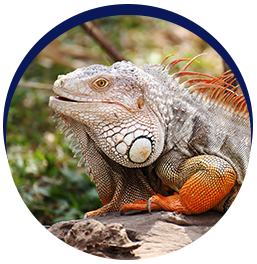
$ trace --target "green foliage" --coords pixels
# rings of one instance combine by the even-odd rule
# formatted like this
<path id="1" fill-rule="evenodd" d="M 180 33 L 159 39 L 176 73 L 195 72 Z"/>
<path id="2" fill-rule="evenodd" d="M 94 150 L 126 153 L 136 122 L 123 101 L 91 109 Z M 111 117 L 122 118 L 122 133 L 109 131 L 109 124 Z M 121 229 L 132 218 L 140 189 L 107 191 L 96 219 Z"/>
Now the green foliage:
<path id="1" fill-rule="evenodd" d="M 81 218 L 85 212 L 99 208 L 101 205 L 94 185 L 85 174 L 85 169 L 77 167 L 78 159 L 73 159 L 67 140 L 56 129 L 51 117 L 53 113 L 48 106 L 49 97 L 54 94 L 49 90 L 29 88 L 25 86 L 18 86 L 14 94 L 9 111 L 7 125 L 7 148 L 8 158 L 13 178 L 21 197 L 35 217 L 43 224 L 51 224 L 58 221 Z M 208 56 L 199 59 L 200 63 L 194 62 L 190 70 L 198 71 L 216 75 L 221 73 L 220 58 L 203 40 L 179 27 L 163 20 L 137 16 L 115 16 L 99 19 L 94 21 L 105 35 L 114 43 L 127 59 L 138 65 L 146 63 L 159 63 L 167 54 L 174 53 L 181 57 L 192 57 L 203 52 L 208 52 Z M 45 49 L 46 56 L 42 54 L 34 59 L 21 78 L 26 81 L 52 84 L 59 74 L 64 74 L 74 69 L 78 61 L 85 66 L 94 63 L 111 64 L 103 49 L 79 27 L 75 27 L 57 38 L 54 42 L 49 44 L 55 51 L 51 53 Z M 58 56 L 52 56 L 53 53 Z"/>
<path id="2" fill-rule="evenodd" d="M 78 159 L 73 159 L 69 148 L 68 143 L 55 127 L 51 117 L 53 114 L 52 110 L 48 107 L 49 96 L 54 94 L 48 90 L 42 90 L 18 86 L 15 92 L 9 109 L 7 127 L 7 147 L 8 159 L 14 181 L 21 196 L 25 203 L 36 218 L 43 224 L 51 224 L 58 221 L 82 218 L 85 212 L 95 209 L 101 206 L 94 184 L 89 179 L 84 172 L 83 168 L 77 168 Z M 69 71 L 70 70 L 59 66 L 51 67 L 51 71 L 41 65 L 36 58 L 24 73 L 23 78 L 30 81 L 52 83 L 58 74 Z"/>

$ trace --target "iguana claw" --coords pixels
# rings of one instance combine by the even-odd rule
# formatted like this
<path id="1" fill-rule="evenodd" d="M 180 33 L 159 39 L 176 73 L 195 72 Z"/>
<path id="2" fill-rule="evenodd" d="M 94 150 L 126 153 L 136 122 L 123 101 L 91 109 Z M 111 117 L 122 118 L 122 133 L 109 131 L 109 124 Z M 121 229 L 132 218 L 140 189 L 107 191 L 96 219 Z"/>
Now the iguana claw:
<path id="1" fill-rule="evenodd" d="M 150 214 L 151 214 L 151 198 L 149 198 L 147 202 L 147 209 Z"/>
<path id="2" fill-rule="evenodd" d="M 122 208 L 120 211 L 120 215 L 123 216 L 124 214 L 124 210 Z"/>

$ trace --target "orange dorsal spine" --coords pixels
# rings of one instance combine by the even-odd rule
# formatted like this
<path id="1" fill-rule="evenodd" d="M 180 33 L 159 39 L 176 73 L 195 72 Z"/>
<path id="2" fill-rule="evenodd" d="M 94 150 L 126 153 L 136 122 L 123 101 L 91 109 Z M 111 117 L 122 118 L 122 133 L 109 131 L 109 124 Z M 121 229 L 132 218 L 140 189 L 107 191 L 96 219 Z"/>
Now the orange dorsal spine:
<path id="1" fill-rule="evenodd" d="M 185 71 L 190 65 L 194 61 L 199 57 L 206 54 L 200 54 L 190 60 L 188 59 L 177 59 L 171 62 L 166 66 L 165 70 L 169 70 L 177 63 L 182 61 L 189 60 L 189 62 L 178 72 L 171 75 L 173 79 L 180 77 L 189 76 L 197 76 L 201 78 L 192 78 L 182 83 L 182 86 L 189 89 L 189 92 L 197 95 L 200 95 L 202 100 L 209 101 L 233 113 L 249 118 L 248 108 L 242 91 L 239 85 L 235 85 L 233 84 L 236 79 L 234 75 L 230 70 L 217 77 L 197 72 Z M 173 55 L 168 55 L 159 65 L 163 66 L 167 59 Z"/>

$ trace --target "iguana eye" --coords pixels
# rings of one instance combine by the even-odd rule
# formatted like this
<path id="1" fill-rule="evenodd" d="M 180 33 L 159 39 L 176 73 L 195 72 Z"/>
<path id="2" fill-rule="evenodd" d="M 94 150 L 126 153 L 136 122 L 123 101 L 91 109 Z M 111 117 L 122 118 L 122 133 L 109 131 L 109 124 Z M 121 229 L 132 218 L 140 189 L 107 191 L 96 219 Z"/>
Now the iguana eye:
<path id="1" fill-rule="evenodd" d="M 106 79 L 102 78 L 95 80 L 93 84 L 97 87 L 95 88 L 101 88 L 102 89 L 107 87 L 109 83 Z"/>

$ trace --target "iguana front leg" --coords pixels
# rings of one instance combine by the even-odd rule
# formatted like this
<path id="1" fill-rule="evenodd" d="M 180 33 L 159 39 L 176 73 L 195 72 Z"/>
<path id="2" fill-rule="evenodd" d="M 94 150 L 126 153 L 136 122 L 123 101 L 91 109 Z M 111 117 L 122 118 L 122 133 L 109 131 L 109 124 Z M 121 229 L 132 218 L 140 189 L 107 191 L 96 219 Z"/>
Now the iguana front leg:
<path id="1" fill-rule="evenodd" d="M 105 213 L 120 211 L 124 205 L 143 199 L 146 204 L 148 199 L 156 193 L 161 193 L 167 196 L 167 193 L 159 178 L 151 170 L 135 169 L 126 168 L 116 163 L 102 154 L 102 156 L 97 153 L 96 149 L 91 149 L 91 163 L 98 157 L 97 161 L 92 168 L 92 173 L 94 176 L 96 186 L 100 199 L 104 205 L 100 208 L 96 210 L 85 213 L 85 218 L 86 218 Z M 161 209 L 159 205 L 157 209 Z M 140 208 L 136 209 L 140 211 Z"/>
<path id="2" fill-rule="evenodd" d="M 152 196 L 158 191 L 162 191 L 162 193 L 165 193 L 165 188 L 157 187 L 158 184 L 155 184 L 159 181 L 158 177 L 151 174 L 149 175 L 144 174 L 141 169 L 133 169 L 125 168 L 117 164 L 116 166 L 115 170 L 110 171 L 110 173 L 105 175 L 100 175 L 95 174 L 97 178 L 105 178 L 112 179 L 113 183 L 113 187 L 111 184 L 111 189 L 104 185 L 98 184 L 96 185 L 98 192 L 100 198 L 104 205 L 100 208 L 96 210 L 92 211 L 86 213 L 84 217 L 86 218 L 105 213 L 120 211 L 124 205 L 132 203 L 139 204 L 139 207 L 135 208 L 135 210 L 140 210 L 141 203 L 139 199 L 144 199 L 143 204 L 147 203 L 147 199 Z M 152 209 L 161 209 L 161 207 L 153 205 Z"/>
<path id="3" fill-rule="evenodd" d="M 174 211 L 188 215 L 201 213 L 209 210 L 218 204 L 230 191 L 235 184 L 236 178 L 236 173 L 228 162 L 219 157 L 208 155 L 203 155 L 190 158 L 183 162 L 176 168 L 172 160 L 169 164 L 166 156 L 165 161 L 165 165 L 161 163 L 158 164 L 159 168 L 157 169 L 157 173 L 164 183 L 175 189 L 180 187 L 181 181 L 183 184 L 178 193 L 177 192 L 173 195 L 165 197 L 159 194 L 153 196 L 149 199 L 148 206 L 144 205 L 145 210 L 149 209 L 150 204 L 153 203 L 152 208 L 158 206 L 168 211 Z M 133 209 L 132 204 L 123 206 L 123 210 L 126 211 Z"/>

